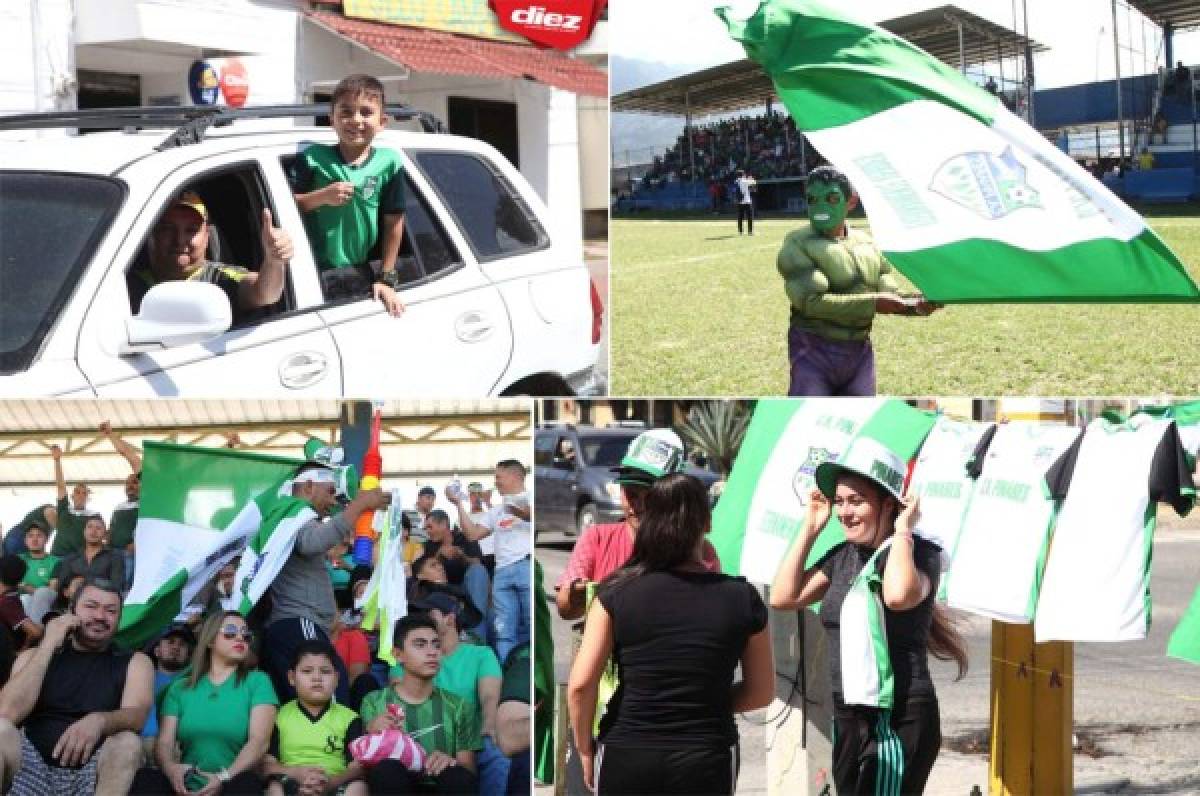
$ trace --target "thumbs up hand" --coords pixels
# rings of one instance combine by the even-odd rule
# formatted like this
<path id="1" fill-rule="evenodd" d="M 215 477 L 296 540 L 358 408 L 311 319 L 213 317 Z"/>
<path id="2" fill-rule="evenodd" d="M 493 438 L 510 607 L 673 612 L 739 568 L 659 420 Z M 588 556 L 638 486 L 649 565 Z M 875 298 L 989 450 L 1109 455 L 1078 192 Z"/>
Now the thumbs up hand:
<path id="1" fill-rule="evenodd" d="M 294 251 L 291 237 L 286 230 L 274 227 L 272 215 L 270 209 L 264 208 L 262 214 L 261 238 L 262 246 L 268 260 L 286 264 L 293 255 Z"/>

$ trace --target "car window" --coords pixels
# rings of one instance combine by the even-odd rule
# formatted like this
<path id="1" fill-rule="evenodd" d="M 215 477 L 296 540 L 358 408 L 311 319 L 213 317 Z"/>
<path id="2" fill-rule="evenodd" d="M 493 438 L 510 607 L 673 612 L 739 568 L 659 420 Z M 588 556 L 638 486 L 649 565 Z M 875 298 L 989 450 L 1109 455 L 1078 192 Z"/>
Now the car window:
<path id="1" fill-rule="evenodd" d="M 126 191 L 121 183 L 107 178 L 79 175 L 0 171 L 0 373 L 21 372 L 30 366 L 44 338 L 83 273 L 117 211 Z"/>
<path id="2" fill-rule="evenodd" d="M 549 245 L 548 236 L 531 209 L 505 177 L 489 161 L 475 154 L 424 150 L 411 153 L 459 224 L 478 260 L 482 262 L 540 249 Z"/>
<path id="3" fill-rule="evenodd" d="M 397 272 L 401 286 L 415 286 L 447 273 L 462 265 L 462 258 L 442 225 L 431 210 L 428 202 L 407 174 L 405 174 L 405 213 L 404 232 L 396 265 Z M 290 154 L 281 158 L 281 164 L 294 190 L 298 192 L 302 189 L 298 184 L 299 174 L 297 167 L 298 155 Z M 382 234 L 368 254 L 368 260 L 374 263 L 381 259 Z M 306 225 L 311 244 L 315 230 Z M 345 296 L 327 296 L 331 301 Z M 360 298 L 369 295 L 364 289 Z"/>
<path id="4" fill-rule="evenodd" d="M 535 466 L 550 466 L 552 463 L 553 453 L 557 436 L 552 434 L 535 436 Z"/>
<path id="5" fill-rule="evenodd" d="M 613 467 L 618 466 L 628 449 L 630 443 L 634 437 L 614 436 L 596 436 L 594 437 L 581 437 L 580 442 L 584 463 L 589 466 Z"/>
<path id="6" fill-rule="evenodd" d="M 228 166 L 208 172 L 181 186 L 161 208 L 148 236 L 127 272 L 131 306 L 136 313 L 141 297 L 149 287 L 164 279 L 156 274 L 151 261 L 156 257 L 169 263 L 172 258 L 171 246 L 177 251 L 183 246 L 176 236 L 178 227 L 168 218 L 177 198 L 187 193 L 199 200 L 199 206 L 207 216 L 202 268 L 191 276 L 213 282 L 224 289 L 233 306 L 233 328 L 250 326 L 295 307 L 289 271 L 285 271 L 285 285 L 280 298 L 268 306 L 253 308 L 241 306 L 237 299 L 239 282 L 246 278 L 246 274 L 259 272 L 266 259 L 262 244 L 262 212 L 267 200 L 267 192 L 258 165 L 252 162 Z M 200 235 L 200 223 L 193 226 Z M 294 230 L 288 230 L 293 236 L 300 233 Z"/>

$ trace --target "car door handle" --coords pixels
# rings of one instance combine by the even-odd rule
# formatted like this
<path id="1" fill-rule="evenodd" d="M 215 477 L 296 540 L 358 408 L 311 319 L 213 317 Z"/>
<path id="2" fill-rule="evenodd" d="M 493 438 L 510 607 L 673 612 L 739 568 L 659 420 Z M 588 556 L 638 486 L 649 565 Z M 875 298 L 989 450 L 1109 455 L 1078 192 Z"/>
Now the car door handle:
<path id="1" fill-rule="evenodd" d="M 279 374 L 281 385 L 291 389 L 302 389 L 312 385 L 323 379 L 328 369 L 328 361 L 326 356 L 318 352 L 307 351 L 290 355 L 281 364 L 279 368 Z"/>
<path id="2" fill-rule="evenodd" d="M 492 335 L 494 327 L 490 320 L 482 313 L 475 311 L 468 311 L 459 316 L 455 321 L 455 333 L 459 340 L 466 343 L 473 343 L 482 342 Z"/>

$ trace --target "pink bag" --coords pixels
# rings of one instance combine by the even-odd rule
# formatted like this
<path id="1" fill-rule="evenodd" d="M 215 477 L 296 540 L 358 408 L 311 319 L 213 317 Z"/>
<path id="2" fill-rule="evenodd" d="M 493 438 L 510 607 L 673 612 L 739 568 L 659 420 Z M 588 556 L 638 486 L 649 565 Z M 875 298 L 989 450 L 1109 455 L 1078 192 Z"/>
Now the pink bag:
<path id="1" fill-rule="evenodd" d="M 388 759 L 396 759 L 410 771 L 419 772 L 423 770 L 425 757 L 424 749 L 406 732 L 398 729 L 389 729 L 382 732 L 366 734 L 349 743 L 349 749 L 354 760 L 370 767 Z M 404 720 L 403 710 L 399 705 L 390 704 L 387 711 L 397 719 L 398 723 L 403 724 Z"/>

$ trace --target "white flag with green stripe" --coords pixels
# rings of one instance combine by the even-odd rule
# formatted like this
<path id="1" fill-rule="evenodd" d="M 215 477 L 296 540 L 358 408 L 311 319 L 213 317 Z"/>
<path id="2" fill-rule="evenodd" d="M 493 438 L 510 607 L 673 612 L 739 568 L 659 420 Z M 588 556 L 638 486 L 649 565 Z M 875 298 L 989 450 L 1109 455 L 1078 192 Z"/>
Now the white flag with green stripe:
<path id="1" fill-rule="evenodd" d="M 1200 292 L 1180 261 L 1138 215 L 1075 162 L 1005 108 L 1000 99 L 973 84 L 955 70 L 901 38 L 818 0 L 766 0 L 749 19 L 736 19 L 728 7 L 715 9 L 751 58 L 762 66 L 797 126 L 824 157 L 848 176 L 867 210 L 874 238 L 889 260 L 930 299 L 938 302 L 1067 301 L 1197 301 Z"/>
<path id="2" fill-rule="evenodd" d="M 876 398 L 814 398 L 799 400 L 759 400 L 727 484 L 714 513 L 711 540 L 727 573 L 742 575 L 755 582 L 769 584 L 804 522 L 816 467 L 824 460 L 837 460 L 857 436 L 871 437 L 907 463 L 915 455 L 936 419 L 934 414 L 916 409 L 899 400 Z M 815 544 L 809 560 L 813 562 L 845 537 L 835 515 Z"/>
<path id="3" fill-rule="evenodd" d="M 143 643 L 172 621 L 224 564 L 243 551 L 248 540 L 268 524 L 276 526 L 294 524 L 303 514 L 290 496 L 281 499 L 280 490 L 302 460 L 248 453 L 222 448 L 214 449 L 149 441 L 145 443 L 139 516 L 135 532 L 137 563 L 134 584 L 126 600 L 120 624 L 119 640 L 128 647 Z M 261 561 L 259 583 L 272 560 L 270 544 L 266 544 L 244 557 Z"/>

